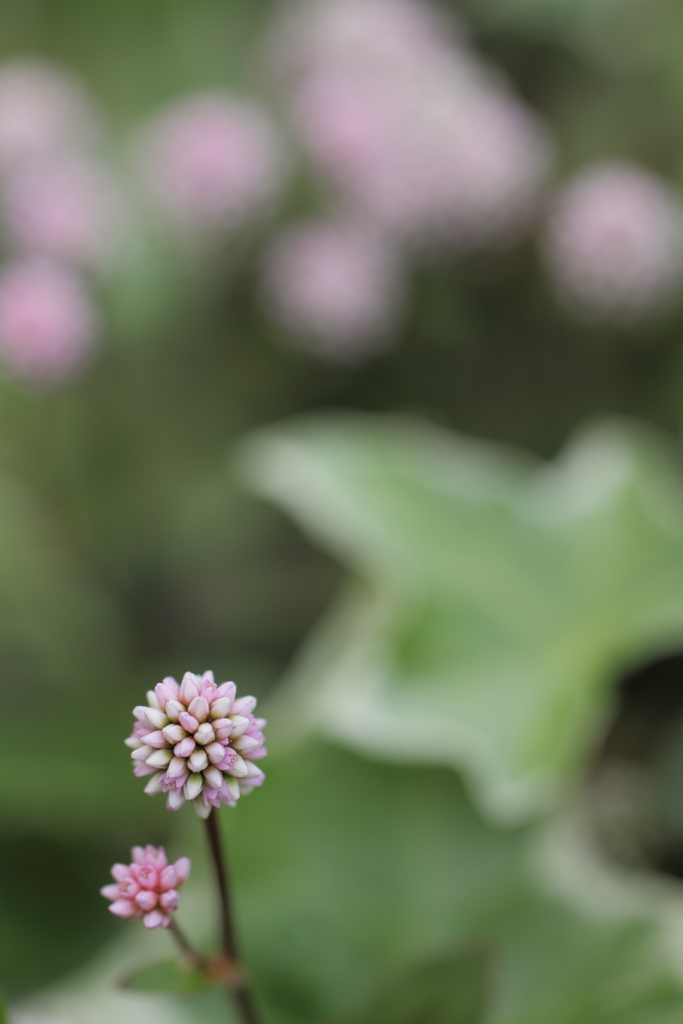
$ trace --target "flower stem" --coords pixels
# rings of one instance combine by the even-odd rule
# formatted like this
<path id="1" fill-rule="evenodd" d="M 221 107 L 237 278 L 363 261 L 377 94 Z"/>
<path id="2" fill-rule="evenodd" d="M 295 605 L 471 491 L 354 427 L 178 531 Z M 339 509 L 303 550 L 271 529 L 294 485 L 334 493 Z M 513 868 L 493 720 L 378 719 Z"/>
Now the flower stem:
<path id="1" fill-rule="evenodd" d="M 250 993 L 240 966 L 231 906 L 230 893 L 225 859 L 216 809 L 212 809 L 211 813 L 205 822 L 210 850 L 214 865 L 219 894 L 219 902 L 221 921 L 222 948 L 225 960 L 232 976 L 226 985 L 233 1000 L 242 1024 L 258 1024 L 258 1020 Z"/>
<path id="2" fill-rule="evenodd" d="M 194 967 L 202 965 L 204 961 L 204 957 L 194 949 L 184 933 L 180 928 L 173 916 L 171 918 L 169 929 L 185 959 Z"/>

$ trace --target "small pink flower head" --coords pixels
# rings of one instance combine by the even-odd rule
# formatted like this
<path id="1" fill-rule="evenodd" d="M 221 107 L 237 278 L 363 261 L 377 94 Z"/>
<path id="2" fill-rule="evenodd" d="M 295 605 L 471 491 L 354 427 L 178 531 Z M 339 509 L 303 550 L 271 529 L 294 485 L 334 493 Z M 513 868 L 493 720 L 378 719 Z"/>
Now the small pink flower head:
<path id="1" fill-rule="evenodd" d="M 136 719 L 132 734 L 125 742 L 132 751 L 135 776 L 151 776 L 144 791 L 151 795 L 166 792 L 168 810 L 177 810 L 187 801 L 191 801 L 198 815 L 204 819 L 224 802 L 234 807 L 239 797 L 264 783 L 265 775 L 254 762 L 266 756 L 263 731 L 266 721 L 253 715 L 257 699 L 250 697 L 236 698 L 236 684 L 227 682 L 217 686 L 210 671 L 200 676 L 187 672 L 180 685 L 172 677 L 167 677 L 147 694 L 148 705 L 136 707 L 133 712 Z"/>
<path id="2" fill-rule="evenodd" d="M 8 175 L 3 194 L 4 221 L 11 243 L 26 252 L 39 254 L 81 265 L 101 267 L 115 246 L 122 212 L 121 196 L 109 171 L 95 160 L 74 154 L 63 154 L 31 161 Z"/>
<path id="3" fill-rule="evenodd" d="M 0 64 L 0 170 L 72 145 L 81 145 L 90 141 L 96 133 L 96 119 L 90 101 L 81 86 L 66 71 L 46 61 L 35 59 L 17 59 Z"/>
<path id="4" fill-rule="evenodd" d="M 586 168 L 564 187 L 551 208 L 543 242 L 546 267 L 564 304 L 577 315 L 618 324 L 629 324 L 670 305 L 683 281 L 683 214 L 678 196 L 666 183 L 647 170 L 624 161 L 600 163 Z"/>
<path id="5" fill-rule="evenodd" d="M 303 77 L 294 94 L 294 117 L 304 145 L 317 166 L 369 220 L 398 238 L 416 241 L 443 239 L 463 247 L 502 239 L 529 220 L 551 165 L 552 149 L 546 128 L 510 93 L 506 92 L 468 52 L 455 51 L 416 68 L 409 74 L 388 73 L 381 67 L 327 66 Z"/>
<path id="6" fill-rule="evenodd" d="M 74 272 L 51 262 L 35 258 L 11 263 L 0 271 L 0 360 L 9 374 L 40 385 L 54 384 L 74 374 L 91 350 L 100 330 L 99 316 L 83 282 Z"/>
<path id="7" fill-rule="evenodd" d="M 216 92 L 189 96 L 174 103 L 155 117 L 140 134 L 138 144 L 139 164 L 151 195 L 168 218 L 182 228 L 199 233 L 208 233 L 237 227 L 268 203 L 279 189 L 282 173 L 282 158 L 278 139 L 268 117 L 257 105 L 227 93 Z"/>
<path id="8" fill-rule="evenodd" d="M 150 845 L 143 847 L 134 847 L 131 852 L 133 859 L 131 865 L 115 864 L 111 871 L 115 883 L 103 887 L 100 891 L 111 903 L 109 910 L 114 915 L 130 920 L 143 916 L 143 924 L 150 929 L 170 926 L 170 916 L 179 904 L 178 889 L 189 876 L 191 864 L 189 858 L 184 857 L 169 866 L 163 847 L 156 848 Z"/>
<path id="9" fill-rule="evenodd" d="M 447 22 L 433 5 L 417 0 L 326 0 L 312 3 L 308 0 L 283 7 L 281 16 L 276 20 L 268 42 L 268 56 L 271 64 L 289 74 L 328 66 L 341 62 L 408 70 L 423 60 L 434 60 L 461 32 L 453 33 L 452 18 Z"/>
<path id="10" fill-rule="evenodd" d="M 377 350 L 398 315 L 401 279 L 397 260 L 392 249 L 378 236 L 353 223 L 324 221 L 306 223 L 286 230 L 275 241 L 266 257 L 264 268 L 264 294 L 276 317 L 287 327 L 301 337 L 303 343 L 318 354 L 337 361 L 351 361 Z"/>

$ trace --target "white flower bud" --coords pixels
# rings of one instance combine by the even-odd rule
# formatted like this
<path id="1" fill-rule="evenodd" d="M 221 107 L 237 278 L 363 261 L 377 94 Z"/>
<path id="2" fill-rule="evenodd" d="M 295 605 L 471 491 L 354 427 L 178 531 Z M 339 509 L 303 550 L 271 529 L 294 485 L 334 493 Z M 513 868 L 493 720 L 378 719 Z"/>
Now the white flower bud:
<path id="1" fill-rule="evenodd" d="M 197 773 L 193 773 L 189 777 L 183 789 L 184 794 L 187 800 L 194 800 L 202 791 L 204 783 L 204 779 L 202 775 Z"/>
<path id="2" fill-rule="evenodd" d="M 125 745 L 129 747 L 131 750 L 135 750 L 139 748 L 142 744 L 140 740 L 133 736 L 130 736 L 124 740 Z"/>
<path id="3" fill-rule="evenodd" d="M 204 770 L 203 774 L 208 785 L 216 789 L 220 789 L 223 781 L 223 774 L 215 766 L 211 765 Z"/>
<path id="4" fill-rule="evenodd" d="M 158 730 L 162 729 L 169 724 L 169 720 L 166 714 L 161 710 L 153 708 L 146 708 L 146 718 L 152 728 Z"/>
<path id="5" fill-rule="evenodd" d="M 205 745 L 211 743 L 215 740 L 215 733 L 210 723 L 204 722 L 199 726 L 194 735 L 194 738 L 197 743 L 201 745 Z"/>
<path id="6" fill-rule="evenodd" d="M 164 738 L 170 743 L 174 745 L 178 743 L 188 735 L 181 726 L 177 724 L 172 724 L 166 726 L 162 731 Z"/>
<path id="7" fill-rule="evenodd" d="M 188 766 L 192 772 L 200 772 L 208 766 L 208 757 L 203 749 L 196 749 L 188 759 Z"/>
<path id="8" fill-rule="evenodd" d="M 152 708 L 157 710 L 161 710 L 161 708 L 158 699 L 154 690 L 148 690 L 146 694 L 148 705 Z"/>
<path id="9" fill-rule="evenodd" d="M 235 749 L 239 751 L 239 754 L 246 755 L 260 746 L 260 739 L 245 735 L 238 738 L 233 745 Z"/>
<path id="10" fill-rule="evenodd" d="M 240 795 L 239 782 L 238 784 L 237 780 L 228 776 L 225 779 L 226 786 L 230 795 L 233 800 L 239 799 Z"/>
<path id="11" fill-rule="evenodd" d="M 154 752 L 154 748 L 144 745 L 143 745 L 132 751 L 131 758 L 137 761 L 144 761 Z"/>
<path id="12" fill-rule="evenodd" d="M 164 777 L 164 772 L 160 771 L 155 775 L 151 777 L 144 789 L 144 792 L 149 795 L 156 795 L 163 791 L 162 780 Z"/>
<path id="13" fill-rule="evenodd" d="M 239 715 L 229 716 L 233 724 L 233 727 L 231 735 L 231 741 L 241 736 L 249 726 L 250 722 L 248 718 Z"/>
<path id="14" fill-rule="evenodd" d="M 187 769 L 186 759 L 178 757 L 173 757 L 168 765 L 167 772 L 169 779 L 179 778 Z"/>
<path id="15" fill-rule="evenodd" d="M 166 768 L 172 759 L 173 755 L 171 750 L 167 748 L 154 751 L 152 755 L 146 759 L 146 763 L 151 767 L 158 768 Z"/>
<path id="16" fill-rule="evenodd" d="M 227 749 L 221 744 L 216 741 L 205 748 L 205 751 L 209 760 L 212 764 L 217 765 L 223 760 Z"/>
<path id="17" fill-rule="evenodd" d="M 210 718 L 213 720 L 225 718 L 230 710 L 232 702 L 228 697 L 216 699 L 210 706 Z"/>
<path id="18" fill-rule="evenodd" d="M 171 698 L 166 705 L 166 715 L 171 722 L 177 722 L 181 713 L 186 710 L 184 706 L 180 701 Z"/>
<path id="19" fill-rule="evenodd" d="M 175 790 L 171 790 L 168 794 L 167 801 L 167 805 L 169 809 L 174 811 L 179 809 L 185 803 L 185 796 L 181 791 Z"/>
<path id="20" fill-rule="evenodd" d="M 194 799 L 193 804 L 196 814 L 201 818 L 205 820 L 210 816 L 213 807 L 205 805 L 201 799 Z"/>

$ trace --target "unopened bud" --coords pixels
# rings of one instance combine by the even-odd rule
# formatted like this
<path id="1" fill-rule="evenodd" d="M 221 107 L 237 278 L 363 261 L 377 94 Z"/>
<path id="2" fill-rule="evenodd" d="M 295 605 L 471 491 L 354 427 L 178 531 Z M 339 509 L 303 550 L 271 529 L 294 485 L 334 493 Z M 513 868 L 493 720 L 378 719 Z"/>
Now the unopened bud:
<path id="1" fill-rule="evenodd" d="M 169 719 L 163 711 L 152 708 L 147 708 L 146 713 L 146 717 L 152 728 L 159 730 L 169 724 Z"/>
<path id="2" fill-rule="evenodd" d="M 153 749 L 147 745 L 143 745 L 132 751 L 131 759 L 138 761 L 145 761 L 153 753 Z"/>
<path id="3" fill-rule="evenodd" d="M 215 740 L 215 733 L 210 723 L 204 722 L 199 727 L 194 735 L 194 738 L 198 744 L 205 745 L 211 743 Z"/>
<path id="4" fill-rule="evenodd" d="M 200 772 L 208 766 L 208 757 L 203 749 L 196 749 L 188 759 L 188 765 L 191 771 L 196 772 Z"/>
<path id="5" fill-rule="evenodd" d="M 231 709 L 232 703 L 230 699 L 225 697 L 213 701 L 210 708 L 210 717 L 212 720 L 223 719 Z"/>
<path id="6" fill-rule="evenodd" d="M 164 772 L 161 771 L 151 777 L 144 789 L 144 792 L 149 795 L 156 795 L 163 791 L 162 781 L 164 777 Z"/>
<path id="7" fill-rule="evenodd" d="M 168 765 L 166 772 L 169 779 L 175 779 L 180 777 L 187 769 L 185 759 L 177 756 L 172 758 Z"/>
<path id="8" fill-rule="evenodd" d="M 231 738 L 236 739 L 244 733 L 249 726 L 250 722 L 248 718 L 238 715 L 230 715 L 233 725 Z"/>
<path id="9" fill-rule="evenodd" d="M 201 793 L 204 783 L 204 779 L 202 775 L 198 773 L 192 773 L 189 777 L 185 784 L 183 792 L 187 800 L 194 800 Z"/>
<path id="10" fill-rule="evenodd" d="M 224 746 L 218 742 L 214 742 L 205 748 L 206 753 L 209 760 L 212 764 L 217 765 L 223 760 L 226 750 Z"/>
<path id="11" fill-rule="evenodd" d="M 196 718 L 198 722 L 203 722 L 208 718 L 209 712 L 209 705 L 206 699 L 202 696 L 198 696 L 190 702 L 188 709 L 189 713 Z"/>
<path id="12" fill-rule="evenodd" d="M 156 768 L 164 768 L 168 766 L 173 757 L 171 750 L 167 748 L 164 749 L 156 750 L 151 756 L 146 759 L 146 763 L 151 767 Z"/>
<path id="13" fill-rule="evenodd" d="M 176 699 L 172 699 L 167 702 L 165 711 L 167 716 L 171 722 L 176 722 L 179 720 L 179 716 L 185 711 L 185 706 Z"/>
<path id="14" fill-rule="evenodd" d="M 223 775 L 221 771 L 213 765 L 211 765 L 205 769 L 203 773 L 205 779 L 209 786 L 216 789 L 220 789 L 223 782 Z"/>
<path id="15" fill-rule="evenodd" d="M 165 738 L 169 743 L 174 744 L 178 743 L 185 738 L 186 734 L 185 730 L 178 724 L 173 724 L 165 727 L 162 731 Z"/>

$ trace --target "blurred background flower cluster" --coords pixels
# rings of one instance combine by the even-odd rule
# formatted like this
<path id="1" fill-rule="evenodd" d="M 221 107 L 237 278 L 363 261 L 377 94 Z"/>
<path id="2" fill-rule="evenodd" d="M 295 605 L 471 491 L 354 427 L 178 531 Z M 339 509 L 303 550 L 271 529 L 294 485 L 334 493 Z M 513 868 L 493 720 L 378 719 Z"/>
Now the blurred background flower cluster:
<path id="1" fill-rule="evenodd" d="M 124 992 L 118 982 L 139 958 L 169 955 L 167 935 L 140 936 L 108 915 L 97 890 L 133 844 L 156 843 L 194 859 L 180 917 L 205 942 L 213 917 L 195 815 L 170 814 L 132 783 L 124 740 L 139 695 L 166 676 L 209 670 L 257 697 L 270 721 L 266 785 L 224 818 L 249 963 L 267 1024 L 447 1024 L 675 1024 L 683 1018 L 683 342 L 683 11 L 674 0 L 118 0 L 6 0 L 0 7 L 0 668 L 2 719 L 0 810 L 0 985 L 15 1024 L 177 1023 L 225 1019 L 213 992 L 174 1002 L 165 994 Z"/>

